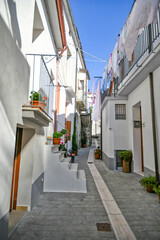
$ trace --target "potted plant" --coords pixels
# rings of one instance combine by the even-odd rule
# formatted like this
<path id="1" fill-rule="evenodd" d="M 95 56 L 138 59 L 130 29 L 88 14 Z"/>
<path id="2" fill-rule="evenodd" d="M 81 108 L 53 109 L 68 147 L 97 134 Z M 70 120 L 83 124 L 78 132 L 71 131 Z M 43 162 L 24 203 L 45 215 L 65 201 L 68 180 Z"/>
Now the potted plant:
<path id="1" fill-rule="evenodd" d="M 145 187 L 147 190 L 147 192 L 153 193 L 154 192 L 153 188 L 156 187 L 157 183 L 156 177 L 150 175 L 146 177 L 144 177 L 139 181 L 141 185 Z"/>
<path id="2" fill-rule="evenodd" d="M 74 118 L 74 129 L 72 137 L 72 149 L 74 154 L 77 155 L 78 151 L 78 146 L 76 140 L 76 118 Z"/>
<path id="3" fill-rule="evenodd" d="M 30 100 L 31 98 L 30 103 L 30 104 L 37 107 L 41 107 L 44 111 L 45 109 L 46 103 L 44 102 L 48 99 L 45 97 L 43 98 L 38 92 L 32 91 L 31 92 Z"/>
<path id="4" fill-rule="evenodd" d="M 59 147 L 59 151 L 65 151 L 64 155 L 66 158 L 67 154 L 67 150 L 64 143 L 62 142 Z"/>
<path id="5" fill-rule="evenodd" d="M 123 151 L 119 152 L 119 157 L 123 162 L 123 171 L 124 173 L 128 173 L 131 172 L 131 167 L 132 155 L 132 151 L 128 150 Z"/>
<path id="6" fill-rule="evenodd" d="M 100 159 L 101 155 L 101 151 L 99 146 L 95 151 L 95 159 Z"/>
<path id="7" fill-rule="evenodd" d="M 159 198 L 159 204 L 160 202 L 160 183 L 157 184 L 157 185 L 153 187 L 154 192 L 156 192 L 158 194 Z"/>
<path id="8" fill-rule="evenodd" d="M 81 141 L 83 149 L 84 148 L 86 148 L 87 138 L 85 131 L 84 133 L 83 131 Z"/>
<path id="9" fill-rule="evenodd" d="M 61 132 L 63 134 L 67 134 L 67 130 L 66 129 L 62 129 Z"/>
<path id="10" fill-rule="evenodd" d="M 72 141 L 72 149 L 74 154 L 77 155 L 78 151 L 78 146 L 76 142 L 76 140 L 73 134 Z"/>
<path id="11" fill-rule="evenodd" d="M 63 134 L 59 131 L 55 131 L 53 134 L 53 144 L 56 145 L 60 145 L 60 141 Z"/>

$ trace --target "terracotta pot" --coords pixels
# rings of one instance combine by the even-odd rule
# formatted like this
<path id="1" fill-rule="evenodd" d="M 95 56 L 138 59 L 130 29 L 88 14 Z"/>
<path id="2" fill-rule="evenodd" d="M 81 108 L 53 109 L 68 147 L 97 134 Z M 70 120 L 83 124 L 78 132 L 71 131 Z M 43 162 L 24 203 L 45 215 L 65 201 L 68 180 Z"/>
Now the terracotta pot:
<path id="1" fill-rule="evenodd" d="M 127 161 L 123 160 L 123 172 L 126 173 L 130 173 L 130 162 L 125 162 Z"/>
<path id="2" fill-rule="evenodd" d="M 60 140 L 62 139 L 58 138 L 53 138 L 53 144 L 56 145 L 60 145 Z"/>
<path id="3" fill-rule="evenodd" d="M 152 193 L 154 193 L 153 187 L 147 186 L 147 192 Z"/>
<path id="4" fill-rule="evenodd" d="M 46 104 L 45 102 L 39 101 L 30 101 L 30 103 L 32 106 L 36 108 L 37 106 L 37 108 L 40 107 L 44 110 L 45 110 Z"/>
<path id="5" fill-rule="evenodd" d="M 86 144 L 83 144 L 82 147 L 85 148 L 86 148 Z"/>
<path id="6" fill-rule="evenodd" d="M 77 150 L 75 151 L 72 152 L 77 156 L 78 152 Z"/>
<path id="7" fill-rule="evenodd" d="M 100 159 L 100 154 L 96 153 L 95 154 L 95 159 Z"/>

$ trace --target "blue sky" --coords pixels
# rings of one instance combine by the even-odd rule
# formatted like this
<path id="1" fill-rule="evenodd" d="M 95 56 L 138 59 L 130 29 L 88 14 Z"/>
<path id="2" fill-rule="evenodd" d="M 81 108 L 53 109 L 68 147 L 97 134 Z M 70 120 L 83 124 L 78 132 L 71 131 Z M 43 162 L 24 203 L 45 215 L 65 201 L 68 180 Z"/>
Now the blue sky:
<path id="1" fill-rule="evenodd" d="M 92 54 L 99 58 L 109 61 L 108 60 L 113 50 L 117 39 L 117 36 L 120 32 L 123 26 L 127 19 L 127 17 L 131 9 L 132 5 L 134 1 L 132 0 L 69 0 L 75 24 L 77 26 L 83 50 Z M 102 76 L 103 70 L 106 64 L 107 63 L 103 63 L 93 62 L 86 60 L 86 64 L 90 75 L 89 88 L 92 92 L 93 76 Z M 84 53 L 85 59 L 97 60 L 85 54 Z"/>

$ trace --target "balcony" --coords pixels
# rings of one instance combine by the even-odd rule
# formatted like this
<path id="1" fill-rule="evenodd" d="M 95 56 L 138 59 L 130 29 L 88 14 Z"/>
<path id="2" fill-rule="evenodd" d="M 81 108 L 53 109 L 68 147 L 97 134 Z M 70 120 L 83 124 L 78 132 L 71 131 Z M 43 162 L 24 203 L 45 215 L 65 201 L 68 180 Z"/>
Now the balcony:
<path id="1" fill-rule="evenodd" d="M 149 74 L 149 72 L 153 72 L 159 65 L 160 61 L 160 8 L 158 11 L 158 23 L 156 24 L 151 24 L 147 27 L 144 30 L 138 37 L 137 40 L 132 57 L 132 61 L 128 62 L 126 55 L 121 61 L 119 65 L 120 69 L 120 74 L 119 78 L 115 79 L 114 85 L 115 93 L 119 95 L 127 95 L 137 87 Z"/>
<path id="2" fill-rule="evenodd" d="M 78 90 L 80 89 L 77 90 L 76 101 L 77 105 L 80 111 L 81 109 L 81 111 L 84 110 L 85 104 L 85 94 L 84 89 Z"/>
<path id="3" fill-rule="evenodd" d="M 45 57 L 38 55 L 27 55 L 27 59 L 30 65 L 31 70 L 30 89 L 29 91 L 30 95 L 28 102 L 28 104 L 23 105 L 22 108 L 22 115 L 24 120 L 28 120 L 42 126 L 48 126 L 50 121 L 52 121 L 53 113 L 53 102 L 54 86 L 52 82 L 52 78 L 48 70 L 47 65 L 45 62 Z"/>

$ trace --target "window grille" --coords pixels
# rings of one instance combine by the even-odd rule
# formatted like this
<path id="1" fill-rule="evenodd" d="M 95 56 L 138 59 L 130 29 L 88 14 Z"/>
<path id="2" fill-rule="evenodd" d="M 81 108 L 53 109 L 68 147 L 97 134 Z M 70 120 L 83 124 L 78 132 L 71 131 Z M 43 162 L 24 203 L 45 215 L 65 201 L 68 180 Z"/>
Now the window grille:
<path id="1" fill-rule="evenodd" d="M 115 104 L 115 119 L 118 120 L 118 119 L 121 120 L 126 120 L 126 104 Z"/>
<path id="2" fill-rule="evenodd" d="M 115 150 L 116 162 L 116 169 L 123 167 L 123 162 L 119 157 L 119 152 L 123 151 L 125 150 Z"/>

